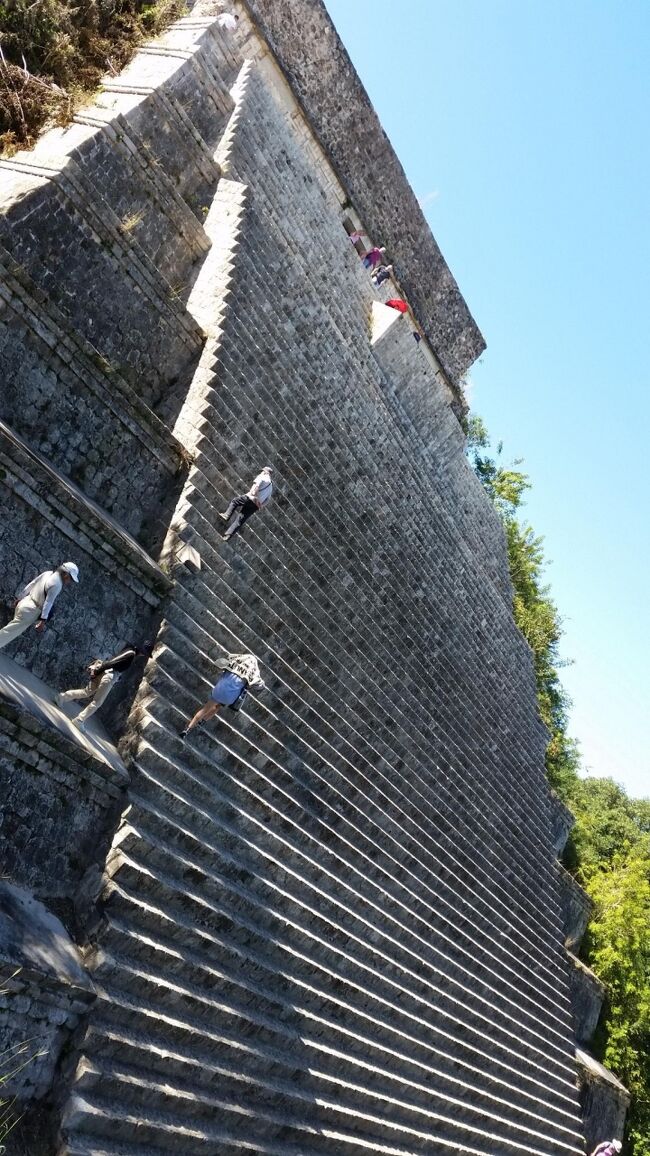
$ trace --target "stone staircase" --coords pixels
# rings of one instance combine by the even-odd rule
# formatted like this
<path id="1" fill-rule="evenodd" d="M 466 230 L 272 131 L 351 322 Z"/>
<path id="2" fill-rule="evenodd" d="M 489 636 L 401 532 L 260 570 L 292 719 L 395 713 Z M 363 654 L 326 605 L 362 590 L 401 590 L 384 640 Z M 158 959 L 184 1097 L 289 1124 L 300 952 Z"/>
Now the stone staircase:
<path id="1" fill-rule="evenodd" d="M 462 435 L 446 394 L 404 318 L 372 345 L 369 318 L 377 294 L 345 235 L 336 183 L 324 181 L 281 77 L 243 11 L 236 43 L 207 18 L 188 17 L 140 54 L 73 126 L 3 166 L 6 205 L 18 179 L 25 195 L 0 228 L 2 243 L 41 311 L 96 351 L 110 409 L 132 395 L 133 433 L 166 470 L 176 446 L 190 466 L 161 552 L 174 584 L 128 727 L 129 799 L 107 861 L 99 933 L 85 955 L 98 996 L 63 1070 L 61 1156 L 116 1156 L 355 1153 L 554 1156 L 581 1153 L 568 977 L 543 754 L 546 737 L 536 712 L 531 657 L 511 618 L 504 538 L 463 457 Z M 181 742 L 180 726 L 208 696 L 222 652 L 247 649 L 258 655 L 269 690 Z M 267 460 L 277 478 L 275 500 L 229 544 L 216 514 Z M 34 228 L 31 208 L 53 208 L 52 244 Z M 202 566 L 195 574 L 175 564 L 182 542 L 196 547 Z M 149 544 L 136 503 L 121 516 Z M 124 508 L 128 474 L 114 481 L 116 510 Z M 415 380 L 427 427 L 406 390 Z M 65 277 L 65 263 L 75 268 L 75 293 Z"/>

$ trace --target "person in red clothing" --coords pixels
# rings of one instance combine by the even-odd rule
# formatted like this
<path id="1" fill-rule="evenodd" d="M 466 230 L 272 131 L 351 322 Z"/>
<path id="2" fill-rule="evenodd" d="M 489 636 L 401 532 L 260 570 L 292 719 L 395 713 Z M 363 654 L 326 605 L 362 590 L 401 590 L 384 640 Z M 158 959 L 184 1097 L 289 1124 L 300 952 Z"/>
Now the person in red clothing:
<path id="1" fill-rule="evenodd" d="M 366 269 L 373 269 L 379 264 L 386 252 L 385 247 L 377 247 L 375 246 L 368 250 L 362 257 L 363 264 Z"/>
<path id="2" fill-rule="evenodd" d="M 399 299 L 390 299 L 386 301 L 386 305 L 402 313 L 406 313 L 408 310 L 408 305 L 403 301 Z"/>

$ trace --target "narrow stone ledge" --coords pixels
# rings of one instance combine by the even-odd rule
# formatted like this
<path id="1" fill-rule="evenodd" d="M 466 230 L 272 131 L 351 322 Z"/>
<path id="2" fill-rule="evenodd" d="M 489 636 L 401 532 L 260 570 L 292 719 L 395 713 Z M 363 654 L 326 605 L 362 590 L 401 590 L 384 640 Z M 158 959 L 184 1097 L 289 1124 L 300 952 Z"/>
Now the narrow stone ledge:
<path id="1" fill-rule="evenodd" d="M 560 887 L 560 899 L 562 911 L 566 946 L 570 949 L 575 949 L 580 945 L 593 910 L 593 906 L 587 894 L 577 881 L 558 863 L 557 867 Z"/>
<path id="2" fill-rule="evenodd" d="M 605 987 L 595 974 L 571 952 L 567 952 L 570 966 L 569 974 L 572 1009 L 576 1038 L 579 1043 L 588 1044 L 595 1032 L 605 995 Z"/>

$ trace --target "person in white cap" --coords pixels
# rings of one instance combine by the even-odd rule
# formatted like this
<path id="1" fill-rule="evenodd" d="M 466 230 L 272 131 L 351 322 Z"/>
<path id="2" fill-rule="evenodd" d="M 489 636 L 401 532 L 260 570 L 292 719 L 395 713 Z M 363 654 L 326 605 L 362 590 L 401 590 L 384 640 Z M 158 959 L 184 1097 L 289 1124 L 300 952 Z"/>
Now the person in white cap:
<path id="1" fill-rule="evenodd" d="M 270 499 L 273 491 L 272 475 L 272 467 L 267 464 L 255 478 L 248 492 L 233 499 L 224 513 L 218 515 L 224 522 L 228 523 L 222 535 L 223 539 L 227 541 L 236 533 L 241 530 L 245 522 L 256 512 L 264 507 Z"/>
<path id="2" fill-rule="evenodd" d="M 593 1151 L 592 1156 L 615 1156 L 622 1152 L 622 1143 L 617 1139 L 612 1139 L 614 1140 L 601 1142 Z"/>
<path id="3" fill-rule="evenodd" d="M 65 562 L 56 569 L 43 572 L 25 586 L 18 595 L 14 611 L 14 617 L 0 632 L 0 649 L 4 648 L 12 641 L 23 633 L 34 623 L 37 634 L 44 632 L 51 611 L 56 599 L 65 585 L 79 582 L 79 571 L 75 562 Z"/>

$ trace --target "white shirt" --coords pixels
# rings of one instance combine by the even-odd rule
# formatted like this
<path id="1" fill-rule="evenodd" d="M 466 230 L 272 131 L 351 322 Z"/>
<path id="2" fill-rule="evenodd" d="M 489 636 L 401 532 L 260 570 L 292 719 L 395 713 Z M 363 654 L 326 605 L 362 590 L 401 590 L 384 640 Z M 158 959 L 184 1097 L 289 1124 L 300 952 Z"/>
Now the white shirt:
<path id="1" fill-rule="evenodd" d="M 270 475 L 267 470 L 263 470 L 255 479 L 246 496 L 255 502 L 259 506 L 263 506 L 270 498 L 272 493 L 273 487 Z"/>
<path id="2" fill-rule="evenodd" d="M 234 30 L 237 26 L 237 20 L 233 14 L 227 12 L 219 15 L 217 18 L 217 22 L 220 27 L 230 30 Z"/>
<path id="3" fill-rule="evenodd" d="M 245 653 L 243 654 L 231 654 L 227 655 L 228 669 L 246 681 L 250 689 L 255 690 L 260 690 L 265 689 L 265 684 L 262 680 L 257 659 L 254 655 Z"/>
<path id="4" fill-rule="evenodd" d="M 41 609 L 41 620 L 47 620 L 53 605 L 63 587 L 63 581 L 57 570 L 43 572 L 26 585 L 18 597 L 18 602 L 28 598 Z"/>

